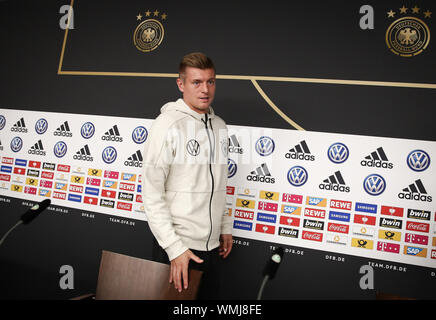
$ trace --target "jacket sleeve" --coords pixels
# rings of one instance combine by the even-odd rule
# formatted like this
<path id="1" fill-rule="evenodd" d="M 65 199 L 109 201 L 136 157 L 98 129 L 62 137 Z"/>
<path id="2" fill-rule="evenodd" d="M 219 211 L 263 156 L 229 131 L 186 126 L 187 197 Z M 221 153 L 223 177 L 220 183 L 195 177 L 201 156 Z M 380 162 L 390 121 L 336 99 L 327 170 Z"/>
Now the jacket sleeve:
<path id="1" fill-rule="evenodd" d="M 150 130 L 149 135 L 144 147 L 143 173 L 142 182 L 143 180 L 142 198 L 149 226 L 152 232 L 159 244 L 167 253 L 170 261 L 189 249 L 183 243 L 180 237 L 177 235 L 173 226 L 171 213 L 166 198 L 165 183 L 169 173 L 171 164 L 175 157 L 177 145 L 170 132 L 168 122 L 159 117 L 154 121 Z"/>

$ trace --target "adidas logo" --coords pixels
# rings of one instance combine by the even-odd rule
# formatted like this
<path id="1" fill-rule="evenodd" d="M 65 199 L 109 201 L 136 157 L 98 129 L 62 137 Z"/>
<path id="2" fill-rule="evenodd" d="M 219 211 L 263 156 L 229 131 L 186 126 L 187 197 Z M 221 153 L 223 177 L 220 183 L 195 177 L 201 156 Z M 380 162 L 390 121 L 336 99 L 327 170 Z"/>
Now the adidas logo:
<path id="1" fill-rule="evenodd" d="M 45 152 L 41 140 L 40 140 L 32 146 L 28 152 L 29 154 L 36 155 L 40 155 L 45 156 L 46 154 L 46 150 Z"/>
<path id="2" fill-rule="evenodd" d="M 85 145 L 85 146 L 78 151 L 77 151 L 75 155 L 73 155 L 73 159 L 78 160 L 89 161 L 93 161 L 93 157 L 91 155 L 88 145 Z"/>
<path id="3" fill-rule="evenodd" d="M 1 140 L 0 142 L 0 151 L 3 151 L 3 147 L 1 143 Z"/>
<path id="4" fill-rule="evenodd" d="M 240 147 L 239 142 L 237 139 L 236 134 L 235 136 L 234 134 L 229 137 L 229 152 L 232 153 L 236 153 L 241 154 L 243 153 L 243 149 Z"/>
<path id="5" fill-rule="evenodd" d="M 420 178 L 412 184 L 402 190 L 403 191 L 398 194 L 399 199 L 406 199 L 411 200 L 428 202 L 432 202 L 432 197 L 427 195 L 427 192 Z"/>
<path id="6" fill-rule="evenodd" d="M 28 130 L 25 125 L 24 118 L 21 118 L 20 120 L 15 123 L 11 129 L 12 132 L 16 132 L 27 133 L 28 131 Z"/>
<path id="7" fill-rule="evenodd" d="M 271 177 L 271 174 L 268 168 L 266 163 L 262 163 L 260 167 L 257 168 L 248 175 L 247 178 L 248 181 L 261 182 L 269 183 L 274 184 L 275 182 L 275 178 Z"/>
<path id="8" fill-rule="evenodd" d="M 103 140 L 107 141 L 122 142 L 123 140 L 123 139 L 120 135 L 117 125 L 114 125 L 113 127 L 106 132 L 104 134 L 101 138 Z"/>
<path id="9" fill-rule="evenodd" d="M 319 187 L 322 190 L 327 190 L 343 192 L 350 192 L 350 187 L 346 186 L 345 182 L 340 172 L 341 171 L 337 171 L 333 174 L 335 175 L 331 175 L 326 179 L 322 181 L 324 182 L 320 184 Z"/>
<path id="10" fill-rule="evenodd" d="M 365 159 L 361 161 L 361 166 L 372 167 L 380 168 L 391 169 L 393 168 L 393 164 L 389 162 L 387 161 L 389 161 L 382 147 L 379 147 L 373 152 L 369 155 L 365 157 Z"/>
<path id="11" fill-rule="evenodd" d="M 69 121 L 65 121 L 63 124 L 54 131 L 54 136 L 72 137 L 72 134 L 69 127 L 68 122 Z"/>
<path id="12" fill-rule="evenodd" d="M 314 155 L 312 155 L 305 141 L 305 139 L 298 144 L 293 147 L 293 148 L 289 150 L 290 151 L 284 155 L 288 159 L 294 159 L 310 161 L 314 161 L 315 159 Z"/>
<path id="13" fill-rule="evenodd" d="M 143 158 L 141 153 L 140 150 L 138 150 L 128 158 L 124 163 L 125 166 L 138 167 L 142 168 L 142 164 Z"/>

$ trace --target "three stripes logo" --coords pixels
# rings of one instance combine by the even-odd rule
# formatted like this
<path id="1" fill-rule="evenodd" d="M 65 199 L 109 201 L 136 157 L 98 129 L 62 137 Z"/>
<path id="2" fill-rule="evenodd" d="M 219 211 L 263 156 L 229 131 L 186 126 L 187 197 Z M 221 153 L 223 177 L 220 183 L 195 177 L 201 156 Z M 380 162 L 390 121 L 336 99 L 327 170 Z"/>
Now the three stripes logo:
<path id="1" fill-rule="evenodd" d="M 243 149 L 240 145 L 238 140 L 235 134 L 234 134 L 229 137 L 229 153 L 232 153 L 243 154 Z"/>
<path id="2" fill-rule="evenodd" d="M 401 199 L 413 200 L 417 201 L 432 202 L 432 197 L 428 195 L 426 190 L 420 178 L 401 191 L 397 196 Z"/>
<path id="3" fill-rule="evenodd" d="M 340 171 L 336 171 L 333 175 L 331 175 L 320 184 L 319 187 L 322 190 L 336 191 L 343 192 L 350 192 L 350 187 L 345 185 L 347 184 L 345 182 Z"/>
<path id="4" fill-rule="evenodd" d="M 393 169 L 393 163 L 390 163 L 382 147 L 377 148 L 377 149 L 367 156 L 360 162 L 361 166 L 368 167 L 372 167 L 388 169 Z"/>
<path id="5" fill-rule="evenodd" d="M 125 166 L 133 167 L 137 167 L 142 168 L 142 166 L 143 158 L 141 153 L 140 150 L 138 150 L 128 158 L 124 163 Z"/>
<path id="6" fill-rule="evenodd" d="M 117 125 L 115 125 L 106 132 L 104 134 L 101 138 L 102 140 L 107 141 L 122 142 L 123 140 L 123 139 L 120 135 Z"/>
<path id="7" fill-rule="evenodd" d="M 17 132 L 26 133 L 28 132 L 28 128 L 27 130 L 24 120 L 24 118 L 22 118 L 14 124 L 11 129 L 11 132 Z"/>
<path id="8" fill-rule="evenodd" d="M 248 181 L 261 182 L 274 184 L 275 182 L 275 178 L 273 178 L 268 167 L 266 163 L 262 163 L 260 167 L 257 168 L 248 175 L 247 174 L 247 179 Z"/>
<path id="9" fill-rule="evenodd" d="M 35 155 L 39 155 L 44 156 L 46 155 L 46 151 L 44 150 L 43 145 L 41 140 L 40 140 L 32 146 L 28 151 L 29 154 Z"/>
<path id="10" fill-rule="evenodd" d="M 71 134 L 70 128 L 68 122 L 69 121 L 66 121 L 53 132 L 54 136 L 71 137 L 72 137 L 72 132 Z"/>
<path id="11" fill-rule="evenodd" d="M 314 155 L 312 155 L 305 140 L 303 140 L 298 144 L 291 148 L 288 153 L 284 154 L 287 159 L 294 159 L 310 161 L 314 161 L 315 159 Z"/>
<path id="12" fill-rule="evenodd" d="M 74 160 L 91 161 L 93 161 L 93 157 L 91 155 L 88 144 L 86 144 L 86 145 L 74 154 L 73 157 Z"/>

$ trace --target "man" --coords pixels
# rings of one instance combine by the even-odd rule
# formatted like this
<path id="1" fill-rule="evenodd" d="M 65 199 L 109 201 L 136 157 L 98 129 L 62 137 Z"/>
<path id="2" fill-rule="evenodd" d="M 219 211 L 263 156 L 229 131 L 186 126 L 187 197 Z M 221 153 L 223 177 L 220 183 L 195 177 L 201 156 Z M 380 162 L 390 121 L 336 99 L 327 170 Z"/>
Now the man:
<path id="1" fill-rule="evenodd" d="M 180 64 L 177 85 L 184 98 L 165 104 L 161 109 L 161 113 L 154 121 L 145 144 L 143 168 L 143 201 L 149 225 L 156 240 L 153 251 L 153 259 L 162 262 L 171 262 L 170 281 L 179 292 L 188 288 L 188 266 L 204 271 L 198 295 L 202 298 L 217 297 L 209 294 L 219 292 L 219 256 L 226 259 L 232 248 L 232 223 L 225 206 L 227 178 L 227 152 L 228 145 L 227 128 L 225 122 L 215 114 L 211 106 L 214 99 L 216 86 L 215 68 L 211 59 L 201 53 L 192 53 L 185 56 Z"/>

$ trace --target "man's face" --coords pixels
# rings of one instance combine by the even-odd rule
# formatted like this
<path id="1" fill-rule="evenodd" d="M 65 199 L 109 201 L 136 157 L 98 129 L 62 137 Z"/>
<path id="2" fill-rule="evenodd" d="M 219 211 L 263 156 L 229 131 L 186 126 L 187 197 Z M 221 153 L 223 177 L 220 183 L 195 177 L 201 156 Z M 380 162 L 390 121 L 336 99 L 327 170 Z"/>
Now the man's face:
<path id="1" fill-rule="evenodd" d="M 180 90 L 183 94 L 183 99 L 188 106 L 192 109 L 200 113 L 207 113 L 209 107 L 212 103 L 215 94 L 216 84 L 215 71 L 212 69 L 204 69 L 206 70 L 190 67 L 185 68 L 185 76 L 181 79 L 177 79 L 177 84 Z"/>

